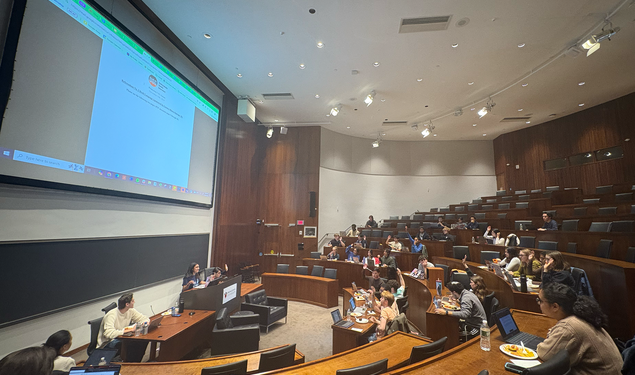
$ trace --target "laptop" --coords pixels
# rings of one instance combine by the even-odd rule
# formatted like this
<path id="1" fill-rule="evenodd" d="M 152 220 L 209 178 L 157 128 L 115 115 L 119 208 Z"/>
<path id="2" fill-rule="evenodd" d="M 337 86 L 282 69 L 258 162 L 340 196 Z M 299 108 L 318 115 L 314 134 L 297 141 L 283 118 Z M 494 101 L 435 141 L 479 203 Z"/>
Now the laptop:
<path id="1" fill-rule="evenodd" d="M 159 326 L 164 317 L 165 316 L 161 315 L 159 317 L 151 321 L 148 327 L 148 333 L 151 332 Z"/>
<path id="2" fill-rule="evenodd" d="M 89 367 L 87 366 L 97 366 L 103 357 L 108 366 L 118 351 L 117 349 L 100 349 L 98 348 L 93 350 L 93 351 L 83 366 Z"/>
<path id="3" fill-rule="evenodd" d="M 335 325 L 342 328 L 347 328 L 351 327 L 354 323 L 346 320 L 343 320 L 340 312 L 339 309 L 338 309 L 331 311 L 331 314 L 334 324 Z"/>
<path id="4" fill-rule="evenodd" d="M 499 264 L 495 263 L 492 263 L 491 265 L 496 275 L 502 278 L 504 278 L 504 275 L 501 268 Z"/>
<path id="5" fill-rule="evenodd" d="M 520 345 L 521 341 L 523 342 L 524 346 L 536 350 L 538 344 L 544 341 L 544 339 L 540 337 L 520 331 L 508 307 L 504 308 L 492 313 L 495 319 L 498 328 L 504 341 L 511 344 Z"/>
<path id="6" fill-rule="evenodd" d="M 89 367 L 74 367 L 69 370 L 69 375 L 82 375 L 86 374 L 107 375 L 120 375 L 120 365 L 105 365 L 107 366 Z"/>
<path id="7" fill-rule="evenodd" d="M 507 270 L 503 270 L 503 271 L 507 278 L 507 281 L 510 282 L 511 288 L 515 291 L 521 292 L 520 287 L 520 281 L 516 279 L 514 279 L 513 275 L 508 271 Z M 527 288 L 527 292 L 532 292 L 535 290 L 528 285 Z"/>

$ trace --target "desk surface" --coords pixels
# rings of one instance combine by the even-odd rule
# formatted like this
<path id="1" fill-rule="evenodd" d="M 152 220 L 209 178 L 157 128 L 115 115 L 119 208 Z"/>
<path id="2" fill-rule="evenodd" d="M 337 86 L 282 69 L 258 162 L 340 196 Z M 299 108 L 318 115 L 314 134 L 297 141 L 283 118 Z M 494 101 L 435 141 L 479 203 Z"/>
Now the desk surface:
<path id="1" fill-rule="evenodd" d="M 493 328 L 491 334 L 491 351 L 487 352 L 480 350 L 480 337 L 472 339 L 468 342 L 427 360 L 390 372 L 390 374 L 419 374 L 423 373 L 438 374 L 476 374 L 483 369 L 487 369 L 491 375 L 504 375 L 509 374 L 504 368 L 504 364 L 512 358 L 504 354 L 498 348 L 505 343 L 497 329 Z M 516 310 L 513 315 L 521 331 L 526 332 L 542 337 L 546 337 L 548 331 L 557 321 L 535 313 Z"/>
<path id="2" fill-rule="evenodd" d="M 170 315 L 164 316 L 159 327 L 145 335 L 135 336 L 119 336 L 118 339 L 164 342 L 171 339 L 187 329 L 194 326 L 208 318 L 214 315 L 215 311 L 185 309 L 180 317 L 174 317 Z M 159 315 L 154 315 L 151 320 L 157 319 Z M 194 315 L 190 316 L 189 312 L 194 312 Z"/>
<path id="3" fill-rule="evenodd" d="M 334 307 L 338 305 L 338 281 L 334 279 L 304 275 L 272 273 L 265 273 L 261 275 L 262 283 L 268 295 L 306 303 L 314 304 L 322 307 L 329 308 Z"/>

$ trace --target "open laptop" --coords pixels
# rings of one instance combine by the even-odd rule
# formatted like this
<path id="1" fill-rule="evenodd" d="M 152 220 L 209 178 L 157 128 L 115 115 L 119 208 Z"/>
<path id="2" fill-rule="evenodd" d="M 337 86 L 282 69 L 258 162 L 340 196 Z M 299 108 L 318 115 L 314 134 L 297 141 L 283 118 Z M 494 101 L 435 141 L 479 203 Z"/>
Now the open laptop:
<path id="1" fill-rule="evenodd" d="M 520 345 L 521 341 L 523 342 L 524 346 L 536 350 L 538 344 L 544 341 L 544 339 L 540 337 L 520 331 L 508 307 L 504 308 L 492 313 L 495 319 L 498 328 L 504 341 L 511 344 Z"/>
<path id="2" fill-rule="evenodd" d="M 511 283 L 510 284 L 513 290 L 516 291 L 521 292 L 520 287 L 520 281 L 514 278 L 512 274 L 508 271 L 507 270 L 503 270 L 503 271 L 507 278 L 507 281 Z M 527 292 L 532 292 L 535 290 L 528 285 L 527 288 Z"/>
<path id="3" fill-rule="evenodd" d="M 491 263 L 492 268 L 497 276 L 504 278 L 504 275 L 501 268 L 499 264 L 495 263 Z"/>
<path id="4" fill-rule="evenodd" d="M 351 327 L 354 323 L 354 322 L 343 320 L 340 312 L 339 309 L 338 309 L 331 311 L 331 314 L 334 324 L 335 325 L 342 328 L 347 328 Z"/>
<path id="5" fill-rule="evenodd" d="M 120 365 L 105 365 L 107 366 L 89 367 L 74 367 L 69 370 L 69 375 L 82 375 L 86 374 L 107 375 L 120 375 Z"/>
<path id="6" fill-rule="evenodd" d="M 86 361 L 84 365 L 85 367 L 92 366 L 97 366 L 103 357 L 108 366 L 118 351 L 117 349 L 105 349 L 95 348 L 89 357 Z"/>

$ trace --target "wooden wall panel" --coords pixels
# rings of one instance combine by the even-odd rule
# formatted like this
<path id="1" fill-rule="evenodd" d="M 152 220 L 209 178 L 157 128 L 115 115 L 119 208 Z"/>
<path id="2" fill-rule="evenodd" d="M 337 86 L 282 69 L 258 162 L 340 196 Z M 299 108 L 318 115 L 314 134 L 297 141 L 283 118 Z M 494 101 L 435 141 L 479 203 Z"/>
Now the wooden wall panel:
<path id="1" fill-rule="evenodd" d="M 504 174 L 504 184 L 508 191 L 536 189 L 554 185 L 582 188 L 585 194 L 593 193 L 596 186 L 635 181 L 635 92 L 625 96 L 571 115 L 532 127 L 501 135 L 494 140 L 495 166 L 497 176 Z M 593 163 L 580 166 L 572 166 L 552 171 L 544 171 L 543 161 L 620 145 L 624 150 L 624 157 L 620 159 Z M 518 163 L 520 169 L 514 169 Z M 632 141 L 625 141 L 628 137 Z"/>

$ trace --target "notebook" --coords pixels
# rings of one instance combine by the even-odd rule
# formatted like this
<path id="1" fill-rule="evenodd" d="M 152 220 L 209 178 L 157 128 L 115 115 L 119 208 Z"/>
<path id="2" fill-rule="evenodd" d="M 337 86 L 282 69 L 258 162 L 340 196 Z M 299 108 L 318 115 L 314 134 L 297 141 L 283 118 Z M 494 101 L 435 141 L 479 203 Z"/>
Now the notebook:
<path id="1" fill-rule="evenodd" d="M 540 337 L 520 331 L 509 309 L 507 307 L 492 313 L 496 321 L 496 324 L 501 334 L 504 341 L 511 344 L 520 345 L 521 340 L 525 346 L 534 350 L 536 350 L 538 344 L 544 341 L 544 339 Z"/>
<path id="2" fill-rule="evenodd" d="M 351 327 L 354 323 L 349 321 L 343 320 L 340 312 L 339 309 L 336 309 L 331 312 L 332 317 L 334 324 L 335 325 L 342 328 L 347 328 Z"/>
<path id="3" fill-rule="evenodd" d="M 120 365 L 106 365 L 108 366 L 90 367 L 74 367 L 70 369 L 69 374 L 70 375 L 96 374 L 99 375 L 120 375 Z"/>

